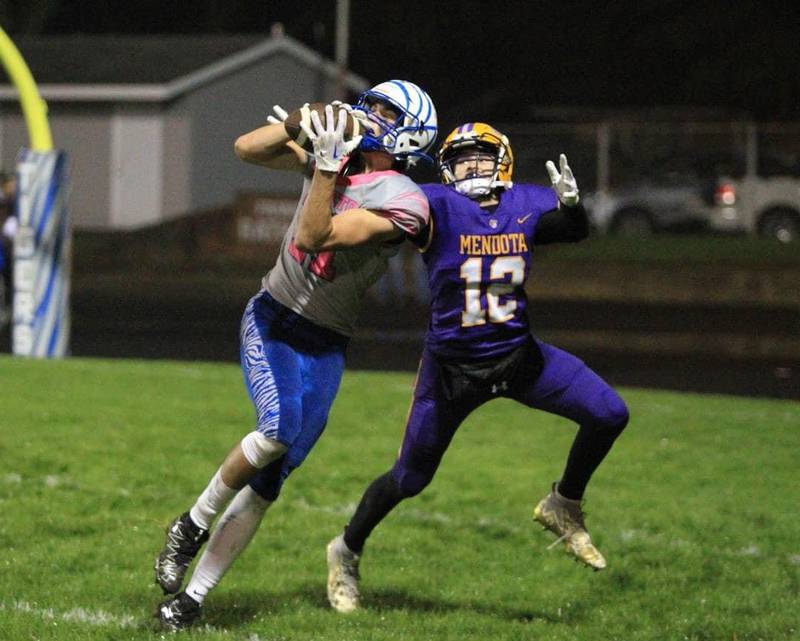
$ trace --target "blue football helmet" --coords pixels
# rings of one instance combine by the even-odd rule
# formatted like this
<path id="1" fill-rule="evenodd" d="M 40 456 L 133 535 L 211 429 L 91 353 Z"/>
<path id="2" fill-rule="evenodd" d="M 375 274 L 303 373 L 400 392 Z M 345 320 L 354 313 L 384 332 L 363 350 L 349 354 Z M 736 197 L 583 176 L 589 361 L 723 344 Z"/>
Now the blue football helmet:
<path id="1" fill-rule="evenodd" d="M 431 162 L 433 158 L 426 152 L 433 146 L 438 132 L 436 111 L 432 101 L 428 94 L 414 83 L 402 80 L 391 80 L 379 84 L 361 94 L 355 108 L 364 113 L 371 122 L 377 124 L 380 131 L 374 135 L 368 131 L 364 132 L 359 148 L 364 151 L 383 151 L 389 153 L 398 161 L 405 162 L 406 166 L 413 166 L 420 158 Z M 394 123 L 390 123 L 372 114 L 371 105 L 377 101 L 388 104 L 400 115 Z"/>

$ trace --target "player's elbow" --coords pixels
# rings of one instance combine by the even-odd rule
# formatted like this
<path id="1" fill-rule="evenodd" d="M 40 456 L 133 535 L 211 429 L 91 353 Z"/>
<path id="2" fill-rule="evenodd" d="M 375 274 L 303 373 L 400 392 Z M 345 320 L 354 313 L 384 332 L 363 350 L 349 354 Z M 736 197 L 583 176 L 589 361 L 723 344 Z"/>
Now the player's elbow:
<path id="1" fill-rule="evenodd" d="M 251 158 L 252 152 L 252 144 L 247 134 L 238 137 L 234 144 L 234 150 L 237 156 L 242 160 L 247 161 Z"/>
<path id="2" fill-rule="evenodd" d="M 264 164 L 264 160 L 268 159 L 274 155 L 274 150 L 269 149 L 263 137 L 262 137 L 257 130 L 240 135 L 235 141 L 234 146 L 234 151 L 239 158 L 244 161 L 256 164 Z"/>
<path id="3" fill-rule="evenodd" d="M 317 253 L 323 250 L 325 246 L 326 237 L 322 234 L 314 234 L 298 230 L 298 231 L 294 239 L 295 246 L 301 251 L 307 253 Z"/>
<path id="4" fill-rule="evenodd" d="M 295 236 L 294 241 L 295 247 L 302 252 L 307 253 L 314 253 L 317 251 L 314 247 L 312 243 L 308 242 L 308 239 L 299 234 Z"/>

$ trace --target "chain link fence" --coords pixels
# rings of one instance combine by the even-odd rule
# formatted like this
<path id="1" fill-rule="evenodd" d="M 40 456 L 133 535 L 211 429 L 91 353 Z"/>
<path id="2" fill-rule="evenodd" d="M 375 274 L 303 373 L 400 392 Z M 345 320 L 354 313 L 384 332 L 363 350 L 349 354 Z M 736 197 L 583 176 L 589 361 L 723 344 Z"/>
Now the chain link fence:
<path id="1" fill-rule="evenodd" d="M 741 177 L 747 174 L 766 176 L 786 175 L 800 177 L 800 124 L 755 124 L 743 122 L 718 123 L 700 122 L 602 122 L 583 124 L 501 124 L 497 127 L 509 136 L 515 156 L 515 179 L 519 182 L 547 182 L 544 162 L 557 159 L 559 153 L 566 153 L 583 190 L 613 189 L 642 182 L 672 181 L 683 178 L 689 180 L 712 180 L 719 176 Z"/>

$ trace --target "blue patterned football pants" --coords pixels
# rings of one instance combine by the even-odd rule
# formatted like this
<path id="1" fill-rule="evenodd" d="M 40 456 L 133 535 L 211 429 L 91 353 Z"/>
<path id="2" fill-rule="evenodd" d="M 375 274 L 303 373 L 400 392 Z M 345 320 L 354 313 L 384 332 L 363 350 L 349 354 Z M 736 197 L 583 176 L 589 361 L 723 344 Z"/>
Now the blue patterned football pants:
<path id="1" fill-rule="evenodd" d="M 242 319 L 240 354 L 245 383 L 256 410 L 257 431 L 286 445 L 288 449 L 284 455 L 260 470 L 250 482 L 250 486 L 266 500 L 275 501 L 287 476 L 302 463 L 324 430 L 330 408 L 336 396 L 344 368 L 347 337 L 314 324 L 275 301 L 265 290 L 249 301 Z"/>

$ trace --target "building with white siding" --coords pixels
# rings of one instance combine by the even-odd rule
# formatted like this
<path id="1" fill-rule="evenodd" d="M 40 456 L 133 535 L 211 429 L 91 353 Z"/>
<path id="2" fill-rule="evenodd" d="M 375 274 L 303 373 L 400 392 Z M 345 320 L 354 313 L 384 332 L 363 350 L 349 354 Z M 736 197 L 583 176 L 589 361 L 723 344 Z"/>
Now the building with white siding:
<path id="1" fill-rule="evenodd" d="M 295 194 L 300 187 L 296 175 L 267 172 L 239 161 L 233 151 L 233 142 L 241 134 L 263 124 L 275 103 L 290 109 L 303 103 L 351 97 L 368 87 L 368 81 L 352 73 L 340 73 L 336 65 L 295 40 L 279 32 L 268 38 L 253 35 L 121 36 L 95 36 L 21 37 L 14 40 L 31 70 L 46 103 L 55 147 L 69 152 L 72 178 L 70 205 L 74 227 L 84 229 L 132 229 L 160 222 L 191 212 L 230 204 L 240 190 L 278 195 Z M 13 169 L 18 150 L 30 142 L 15 88 L 6 80 L 0 87 L 0 162 L 5 170 Z"/>

